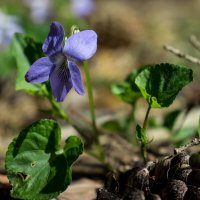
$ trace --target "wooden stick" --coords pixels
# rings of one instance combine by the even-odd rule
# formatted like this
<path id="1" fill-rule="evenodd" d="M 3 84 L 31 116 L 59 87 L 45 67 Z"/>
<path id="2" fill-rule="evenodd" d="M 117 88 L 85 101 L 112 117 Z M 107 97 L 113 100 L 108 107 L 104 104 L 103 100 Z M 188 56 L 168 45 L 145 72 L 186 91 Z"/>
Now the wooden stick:
<path id="1" fill-rule="evenodd" d="M 180 50 L 173 47 L 169 45 L 164 45 L 163 48 L 168 51 L 172 53 L 181 58 L 183 58 L 188 61 L 192 62 L 192 63 L 200 65 L 200 59 L 197 58 L 190 55 L 184 53 L 180 51 Z"/>
<path id="2" fill-rule="evenodd" d="M 194 139 L 189 143 L 185 145 L 178 148 L 175 148 L 174 150 L 174 154 L 178 154 L 182 152 L 183 151 L 187 150 L 189 148 L 200 144 L 200 138 L 196 138 Z"/>

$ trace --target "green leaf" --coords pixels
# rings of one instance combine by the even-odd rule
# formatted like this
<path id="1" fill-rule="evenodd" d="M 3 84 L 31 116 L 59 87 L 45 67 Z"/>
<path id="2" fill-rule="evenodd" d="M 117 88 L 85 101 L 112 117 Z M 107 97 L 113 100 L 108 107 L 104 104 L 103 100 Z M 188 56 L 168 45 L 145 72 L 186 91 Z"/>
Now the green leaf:
<path id="1" fill-rule="evenodd" d="M 131 87 L 128 83 L 124 83 L 122 84 L 116 84 L 112 85 L 112 90 L 113 94 L 115 94 L 117 96 L 123 101 L 127 103 L 134 104 L 139 97 L 141 97 L 141 93 L 139 92 L 140 93 L 132 91 Z"/>
<path id="2" fill-rule="evenodd" d="M 6 48 L 1 49 L 0 58 L 0 70 L 1 74 L 0 75 L 1 79 L 6 79 L 10 78 L 13 73 L 15 73 L 15 69 L 14 67 L 15 63 L 13 58 L 10 52 L 10 47 Z"/>
<path id="3" fill-rule="evenodd" d="M 181 112 L 181 110 L 179 109 L 175 109 L 177 110 L 173 110 L 172 112 L 167 113 L 164 117 L 164 119 L 163 126 L 171 130 L 172 130 L 173 127 L 177 119 Z"/>
<path id="4" fill-rule="evenodd" d="M 185 140 L 190 138 L 190 137 L 195 135 L 196 133 L 196 128 L 194 127 L 186 127 L 184 128 L 183 128 L 174 134 L 172 135 L 172 139 L 174 142 L 178 142 L 187 141 Z"/>
<path id="5" fill-rule="evenodd" d="M 112 92 L 122 100 L 127 103 L 133 104 L 141 97 L 141 93 L 139 89 L 135 83 L 135 79 L 138 74 L 141 70 L 140 68 L 139 70 L 135 70 L 128 75 L 125 80 L 122 84 L 116 84 L 112 85 Z"/>
<path id="6" fill-rule="evenodd" d="M 181 89 L 186 85 L 190 83 L 193 79 L 192 70 L 188 68 L 177 65 L 165 63 L 161 63 L 163 64 L 159 64 L 147 66 L 138 74 L 135 80 L 136 85 L 138 86 L 143 96 L 153 109 L 154 108 L 168 107 L 174 100 Z"/>
<path id="7" fill-rule="evenodd" d="M 83 149 L 83 145 L 79 138 L 72 136 L 68 138 L 66 142 L 63 150 L 60 145 L 61 136 L 60 127 L 55 121 L 51 120 L 41 120 L 36 122 L 29 126 L 20 133 L 18 137 L 13 140 L 13 142 L 9 145 L 8 150 L 6 156 L 6 169 L 9 180 L 12 186 L 11 197 L 29 200 L 48 200 L 59 195 L 63 191 L 65 190 L 70 183 L 72 178 L 72 174 L 71 165 L 78 157 L 82 153 Z"/>
<path id="8" fill-rule="evenodd" d="M 138 125 L 136 127 L 136 136 L 137 140 L 144 144 L 147 144 L 148 142 L 148 138 L 147 140 L 146 134 L 144 129 Z"/>
<path id="9" fill-rule="evenodd" d="M 82 155 L 83 149 L 83 145 L 81 141 L 78 137 L 74 136 L 69 137 L 65 142 L 64 149 L 64 154 L 69 165 L 73 165 L 71 164 L 78 158 L 81 153 Z"/>
<path id="10" fill-rule="evenodd" d="M 25 81 L 25 75 L 28 70 L 33 62 L 37 60 L 39 58 L 43 56 L 44 56 L 42 52 L 42 44 L 36 42 L 31 38 L 21 33 L 16 33 L 13 38 L 12 45 L 12 53 L 16 60 L 17 68 L 16 89 L 16 90 L 20 90 L 24 91 L 28 93 L 42 96 L 46 95 L 47 92 L 45 84 L 31 84 Z"/>
<path id="11" fill-rule="evenodd" d="M 129 83 L 129 84 L 131 87 L 132 91 L 136 92 L 141 94 L 140 90 L 136 84 L 135 85 L 135 80 L 138 75 L 143 69 L 144 68 L 141 68 L 133 70 L 127 77 L 126 76 L 125 82 Z"/>
<path id="12" fill-rule="evenodd" d="M 125 128 L 127 128 L 123 125 L 127 124 L 126 125 L 128 124 L 124 122 L 124 124 L 122 120 L 111 119 L 111 120 L 104 122 L 101 126 L 105 129 L 111 132 L 115 132 L 119 133 L 123 131 L 125 131 Z"/>

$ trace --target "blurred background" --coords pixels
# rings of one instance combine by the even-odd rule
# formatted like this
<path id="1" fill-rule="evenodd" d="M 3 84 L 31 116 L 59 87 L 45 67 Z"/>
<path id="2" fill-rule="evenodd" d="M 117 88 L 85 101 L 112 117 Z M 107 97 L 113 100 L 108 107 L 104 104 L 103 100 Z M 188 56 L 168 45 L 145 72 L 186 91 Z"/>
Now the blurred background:
<path id="1" fill-rule="evenodd" d="M 13 34 L 16 32 L 21 32 L 30 36 L 39 42 L 43 42 L 48 34 L 50 25 L 52 21 L 59 21 L 65 28 L 66 34 L 70 35 L 70 27 L 75 24 L 82 30 L 87 29 L 92 29 L 96 31 L 98 35 L 98 48 L 97 52 L 93 58 L 89 60 L 89 64 L 94 94 L 97 117 L 100 120 L 129 112 L 129 106 L 122 102 L 110 92 L 112 83 L 120 83 L 134 69 L 146 64 L 152 64 L 164 62 L 186 65 L 194 70 L 195 86 L 188 89 L 183 92 L 181 97 L 168 109 L 181 108 L 189 104 L 197 106 L 200 101 L 199 92 L 200 66 L 179 58 L 163 49 L 163 45 L 170 44 L 184 52 L 200 58 L 200 52 L 193 47 L 189 41 L 190 34 L 193 34 L 200 38 L 199 17 L 200 0 L 186 0 L 178 1 L 170 0 L 166 1 L 162 0 L 87 0 L 23 0 L 1 0 L 0 3 L 0 158 L 3 159 L 8 144 L 14 136 L 18 134 L 21 129 L 39 118 L 49 116 L 44 112 L 51 107 L 46 100 L 40 97 L 34 97 L 19 91 L 15 91 L 15 81 L 17 74 L 15 61 L 12 55 L 11 47 Z M 71 91 L 63 104 L 65 110 L 71 110 L 80 113 L 84 111 L 87 116 L 88 110 L 88 105 L 87 94 L 83 97 L 79 96 L 73 91 Z M 146 108 L 145 102 L 141 101 L 136 112 L 137 117 L 139 122 L 143 118 Z M 197 125 L 199 114 L 197 107 L 195 107 L 197 119 L 192 117 L 191 121 Z M 159 116 L 162 111 L 154 110 L 151 116 Z M 83 81 L 85 82 L 83 74 Z"/>

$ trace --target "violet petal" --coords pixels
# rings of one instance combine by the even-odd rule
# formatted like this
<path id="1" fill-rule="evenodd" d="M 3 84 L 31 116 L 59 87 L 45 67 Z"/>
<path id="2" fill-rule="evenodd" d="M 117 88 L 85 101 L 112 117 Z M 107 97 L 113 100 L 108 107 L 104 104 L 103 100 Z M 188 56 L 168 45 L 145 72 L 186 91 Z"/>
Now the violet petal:
<path id="1" fill-rule="evenodd" d="M 53 64 L 49 59 L 48 57 L 42 57 L 33 63 L 28 71 L 25 76 L 25 80 L 28 82 L 38 84 L 36 83 L 41 83 L 47 81 L 49 79 L 49 75 L 51 70 L 53 66 Z"/>
<path id="2" fill-rule="evenodd" d="M 97 33 L 91 30 L 86 30 L 74 34 L 72 35 L 66 40 L 65 45 L 63 51 L 64 53 L 74 59 L 79 61 L 83 61 L 88 59 L 92 57 L 95 53 L 97 49 Z"/>
<path id="3" fill-rule="evenodd" d="M 65 96 L 66 96 L 72 87 L 72 84 L 70 75 L 66 65 L 66 69 L 61 68 L 59 67 L 55 67 L 55 69 L 51 72 L 50 77 L 50 83 L 53 95 L 56 101 L 60 102 L 64 101 Z"/>
<path id="4" fill-rule="evenodd" d="M 81 95 L 84 95 L 84 88 L 82 82 L 81 74 L 79 69 L 78 67 L 74 62 L 68 61 L 68 66 L 71 78 L 72 84 L 76 92 Z"/>
<path id="5" fill-rule="evenodd" d="M 62 51 L 62 44 L 64 37 L 64 30 L 62 26 L 59 22 L 53 22 L 51 25 L 49 33 L 42 47 L 43 52 L 51 58 L 52 58 L 56 55 Z"/>

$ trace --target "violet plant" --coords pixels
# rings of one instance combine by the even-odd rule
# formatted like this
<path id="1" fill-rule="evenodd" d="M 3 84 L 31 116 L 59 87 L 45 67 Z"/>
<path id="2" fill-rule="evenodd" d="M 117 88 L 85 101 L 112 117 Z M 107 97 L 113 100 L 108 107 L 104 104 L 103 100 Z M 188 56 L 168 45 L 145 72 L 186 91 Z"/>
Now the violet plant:
<path id="1" fill-rule="evenodd" d="M 42 47 L 43 52 L 49 57 L 44 57 L 40 58 L 32 64 L 25 76 L 26 81 L 35 84 L 41 83 L 49 80 L 54 99 L 58 102 L 62 102 L 73 86 L 76 92 L 80 95 L 84 95 L 84 90 L 82 82 L 81 74 L 79 68 L 76 63 L 79 62 L 84 62 L 84 70 L 86 78 L 88 90 L 89 104 L 95 140 L 98 144 L 98 139 L 96 127 L 96 123 L 92 91 L 89 71 L 88 69 L 88 65 L 86 60 L 92 57 L 95 53 L 97 49 L 97 35 L 94 31 L 90 30 L 80 31 L 82 32 L 77 31 L 75 27 L 73 27 L 73 33 L 70 37 L 65 40 L 63 48 L 64 34 L 64 30 L 62 26 L 59 22 L 53 22 L 50 27 L 50 31 Z"/>
<path id="2" fill-rule="evenodd" d="M 58 103 L 63 101 L 72 88 L 80 95 L 85 94 L 80 71 L 77 62 L 84 62 L 84 69 L 86 76 L 90 108 L 93 124 L 93 132 L 97 135 L 93 98 L 88 67 L 86 60 L 92 57 L 95 53 L 97 49 L 97 34 L 91 30 L 78 31 L 73 29 L 72 34 L 69 38 L 65 38 L 64 29 L 59 22 L 52 22 L 49 33 L 43 45 L 36 42 L 32 39 L 22 34 L 16 34 L 13 40 L 13 52 L 16 58 L 18 69 L 18 74 L 16 82 L 16 89 L 25 91 L 31 94 L 46 97 L 51 103 L 53 112 L 56 116 L 60 117 L 72 125 L 73 123 Z M 72 178 L 72 171 L 71 167 L 73 163 L 83 151 L 83 142 L 76 136 L 70 136 L 65 142 L 63 148 L 61 145 L 61 133 L 59 125 L 56 121 L 47 119 L 42 119 L 35 122 L 20 132 L 19 136 L 12 141 L 8 148 L 6 156 L 6 169 L 9 180 L 12 187 L 11 195 L 16 198 L 25 199 L 50 199 L 59 195 L 59 193 L 65 190 L 70 183 Z M 45 58 L 44 54 L 48 55 Z"/>

